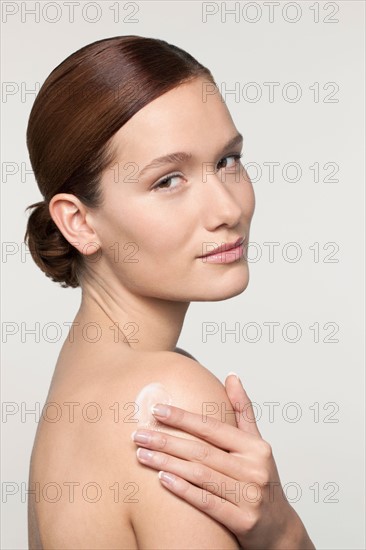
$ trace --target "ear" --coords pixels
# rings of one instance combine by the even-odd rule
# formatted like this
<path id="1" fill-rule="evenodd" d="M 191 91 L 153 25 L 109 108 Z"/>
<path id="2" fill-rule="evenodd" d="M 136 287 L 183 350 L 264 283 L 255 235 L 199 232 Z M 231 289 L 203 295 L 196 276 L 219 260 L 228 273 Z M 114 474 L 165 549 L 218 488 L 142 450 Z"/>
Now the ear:
<path id="1" fill-rule="evenodd" d="M 53 196 L 49 204 L 49 209 L 50 215 L 64 237 L 81 253 L 88 256 L 98 251 L 101 246 L 97 235 L 94 229 L 88 221 L 88 210 L 78 198 L 71 194 L 64 193 L 60 193 Z"/>

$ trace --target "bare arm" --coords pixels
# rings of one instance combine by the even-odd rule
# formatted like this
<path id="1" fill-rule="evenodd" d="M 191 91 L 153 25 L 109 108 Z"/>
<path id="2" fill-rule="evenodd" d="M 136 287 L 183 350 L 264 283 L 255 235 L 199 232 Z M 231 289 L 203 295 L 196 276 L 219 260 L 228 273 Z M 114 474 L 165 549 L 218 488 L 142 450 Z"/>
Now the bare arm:
<path id="1" fill-rule="evenodd" d="M 170 405 L 156 408 L 153 415 L 167 426 L 178 428 L 187 433 L 201 438 L 202 455 L 201 466 L 203 475 L 197 475 L 196 454 L 197 442 L 192 440 L 186 440 L 153 430 L 144 431 L 150 434 L 150 439 L 140 439 L 139 435 L 143 430 L 137 430 L 134 435 L 135 443 L 151 451 L 153 455 L 143 462 L 156 470 L 162 464 L 168 477 L 160 480 L 168 490 L 220 522 L 234 534 L 243 548 L 254 549 L 263 548 L 285 550 L 302 550 L 315 548 L 301 520 L 289 503 L 281 488 L 281 484 L 271 447 L 262 437 L 255 422 L 255 417 L 251 402 L 237 376 L 228 376 L 225 382 L 228 397 L 237 413 L 238 428 L 224 422 Z M 244 490 L 249 481 L 249 486 L 256 486 L 256 494 L 254 499 L 247 499 Z M 207 497 L 211 499 L 210 505 L 202 506 L 202 492 L 206 488 L 208 492 Z M 237 491 L 232 490 L 235 485 Z"/>
<path id="2" fill-rule="evenodd" d="M 234 535 L 220 523 L 182 499 L 167 491 L 161 484 L 158 478 L 158 471 L 137 463 L 136 473 L 140 490 L 140 504 L 132 510 L 132 524 L 138 540 L 138 546 L 141 550 L 153 548 L 166 549 L 239 549 L 240 545 Z M 229 410 L 233 410 L 224 388 L 219 380 L 199 363 L 192 359 L 184 356 L 176 357 L 175 353 L 166 352 L 157 354 L 152 367 L 159 376 L 159 380 L 173 397 L 173 404 L 201 414 L 204 407 L 216 411 L 212 417 L 236 426 L 235 414 L 230 414 Z M 161 431 L 186 439 L 199 440 L 193 436 L 182 431 L 163 425 Z M 197 447 L 197 469 L 201 468 L 200 462 L 203 458 L 200 443 Z M 205 500 L 205 491 L 202 491 L 202 499 Z M 222 409 L 227 413 L 222 415 Z"/>

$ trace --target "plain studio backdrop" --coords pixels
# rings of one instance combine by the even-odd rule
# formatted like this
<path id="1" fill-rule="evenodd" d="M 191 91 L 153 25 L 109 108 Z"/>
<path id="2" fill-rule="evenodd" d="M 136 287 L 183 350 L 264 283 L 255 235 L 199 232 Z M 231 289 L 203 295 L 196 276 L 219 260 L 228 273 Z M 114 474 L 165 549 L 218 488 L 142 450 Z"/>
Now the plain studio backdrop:
<path id="1" fill-rule="evenodd" d="M 2 348 L 2 549 L 27 549 L 28 468 L 34 436 L 58 354 L 80 303 L 81 289 L 63 289 L 38 270 L 23 242 L 27 218 L 26 207 L 42 198 L 32 173 L 25 141 L 27 121 L 37 91 L 50 72 L 72 52 L 99 39 L 127 34 L 160 38 L 185 49 L 211 70 L 237 127 L 244 137 L 244 161 L 257 195 L 248 251 L 250 282 L 243 294 L 222 302 L 192 302 L 178 343 L 223 381 L 230 370 L 238 372 L 254 405 L 261 434 L 272 445 L 284 491 L 303 521 L 317 549 L 364 549 L 364 246 L 364 34 L 365 4 L 361 1 L 321 2 L 82 2 L 2 2 Z"/>

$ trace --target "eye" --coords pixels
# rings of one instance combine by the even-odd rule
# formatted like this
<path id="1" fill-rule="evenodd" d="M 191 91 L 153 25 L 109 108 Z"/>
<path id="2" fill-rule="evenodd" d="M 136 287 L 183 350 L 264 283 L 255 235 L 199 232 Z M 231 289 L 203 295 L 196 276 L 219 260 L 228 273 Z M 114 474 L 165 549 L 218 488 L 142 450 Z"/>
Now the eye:
<path id="1" fill-rule="evenodd" d="M 240 154 L 235 154 L 229 155 L 225 157 L 219 161 L 218 165 L 219 167 L 220 163 L 224 162 L 228 159 L 234 159 L 234 163 L 230 166 L 225 165 L 223 168 L 234 168 L 239 164 L 240 160 L 242 157 L 242 153 Z"/>
<path id="2" fill-rule="evenodd" d="M 181 185 L 178 185 L 166 187 L 167 184 L 172 181 L 183 177 L 178 174 L 172 174 L 170 175 L 165 177 L 161 180 L 153 187 L 152 186 L 152 190 L 163 189 L 163 192 L 172 192 L 176 189 L 181 187 Z"/>
<path id="3" fill-rule="evenodd" d="M 172 186 L 170 182 L 184 178 L 178 173 L 174 173 L 167 176 L 162 179 L 155 184 L 151 189 L 153 191 L 161 190 L 164 192 L 174 192 L 178 189 L 182 187 L 182 184 L 177 184 Z M 226 162 L 225 166 L 218 167 L 219 169 L 224 168 L 235 168 L 239 163 L 242 156 L 242 152 L 241 154 L 235 154 L 229 155 L 223 158 L 219 161 L 218 166 L 223 162 Z M 227 166 L 227 159 L 234 159 L 232 165 Z"/>

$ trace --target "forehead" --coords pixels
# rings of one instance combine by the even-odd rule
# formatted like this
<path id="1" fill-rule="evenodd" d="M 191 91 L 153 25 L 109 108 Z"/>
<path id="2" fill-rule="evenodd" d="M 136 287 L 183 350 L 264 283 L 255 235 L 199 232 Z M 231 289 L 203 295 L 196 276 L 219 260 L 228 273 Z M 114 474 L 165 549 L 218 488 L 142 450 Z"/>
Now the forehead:
<path id="1" fill-rule="evenodd" d="M 217 149 L 235 133 L 235 127 L 229 112 L 217 87 L 204 78 L 197 78 L 192 81 L 181 85 L 169 91 L 152 101 L 140 110 L 113 136 L 112 143 L 116 151 L 118 160 L 136 160 L 147 161 L 160 155 L 167 154 L 177 150 L 190 151 L 194 148 L 197 154 L 207 152 L 208 146 Z"/>

